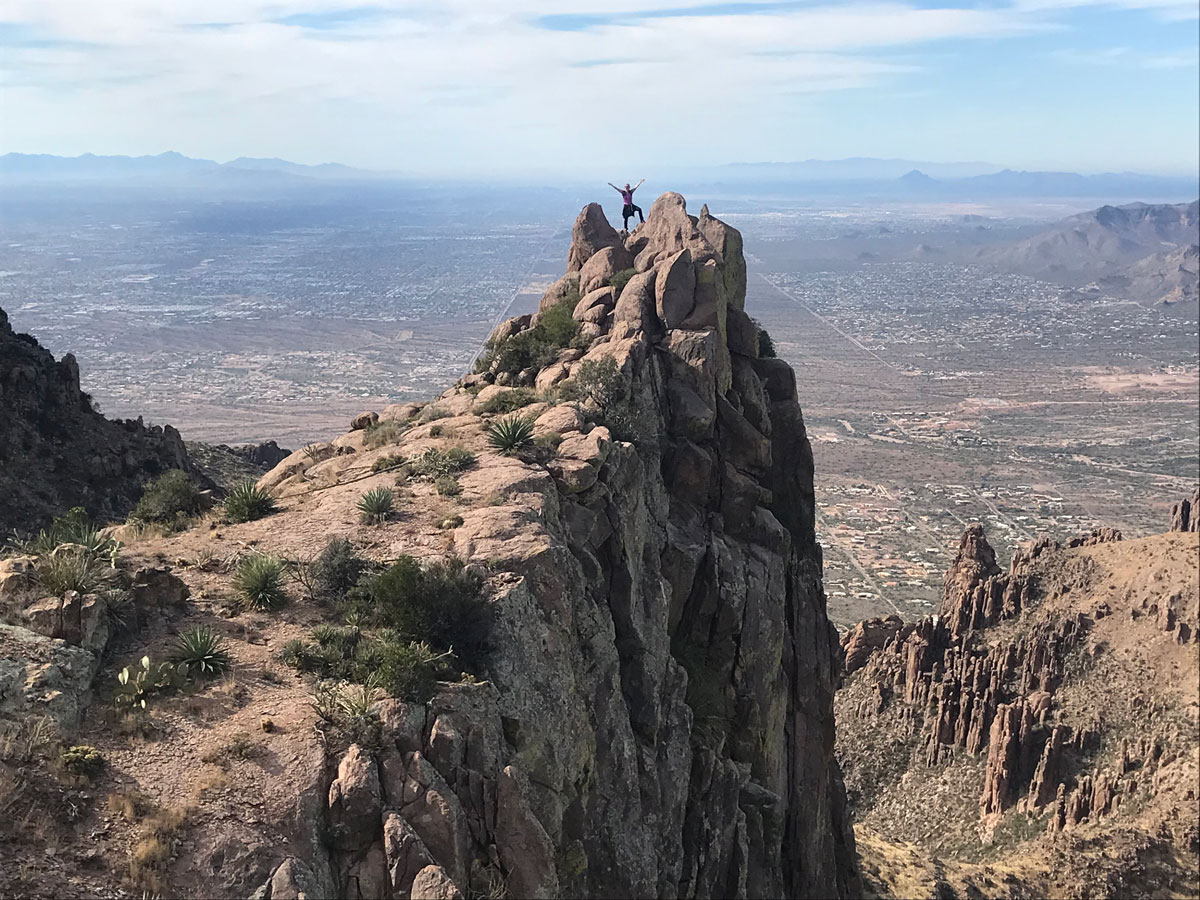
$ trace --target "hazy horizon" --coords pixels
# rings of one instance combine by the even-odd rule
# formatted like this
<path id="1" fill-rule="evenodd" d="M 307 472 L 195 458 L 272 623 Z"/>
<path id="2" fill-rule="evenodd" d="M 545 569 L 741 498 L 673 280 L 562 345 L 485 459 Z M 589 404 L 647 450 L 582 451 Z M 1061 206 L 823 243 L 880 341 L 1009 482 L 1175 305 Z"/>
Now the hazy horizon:
<path id="1" fill-rule="evenodd" d="M 663 168 L 710 168 L 728 164 L 863 157 L 926 160 L 986 160 L 1016 170 L 1194 175 L 1200 151 L 1196 3 L 1176 0 L 1015 0 L 934 5 L 924 1 L 835 3 L 782 0 L 708 3 L 686 0 L 538 3 L 514 0 L 500 10 L 480 0 L 363 3 L 359 0 L 187 0 L 168 4 L 131 0 L 81 7 L 69 0 L 10 0 L 0 18 L 5 78 L 0 148 L 22 153 L 140 155 L 173 150 L 196 158 L 278 157 L 309 165 L 328 162 L 424 177 L 551 176 L 587 171 L 634 179 Z"/>

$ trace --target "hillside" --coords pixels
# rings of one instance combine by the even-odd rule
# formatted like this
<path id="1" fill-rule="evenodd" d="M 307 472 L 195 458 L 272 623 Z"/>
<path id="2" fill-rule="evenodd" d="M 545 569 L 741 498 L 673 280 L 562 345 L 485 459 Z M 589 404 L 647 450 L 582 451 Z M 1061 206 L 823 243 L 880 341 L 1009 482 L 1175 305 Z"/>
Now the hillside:
<path id="1" fill-rule="evenodd" d="M 861 887 L 834 749 L 833 702 L 839 652 L 825 608 L 814 522 L 812 459 L 790 367 L 759 355 L 760 335 L 745 311 L 746 271 L 739 232 L 701 210 L 691 217 L 678 194 L 662 194 L 632 235 L 617 234 L 594 203 L 574 223 L 565 276 L 548 289 L 538 313 L 502 323 L 477 371 L 433 401 L 363 413 L 341 438 L 294 452 L 260 480 L 278 510 L 237 524 L 232 502 L 179 534 L 136 541 L 122 550 L 104 592 L 43 597 L 47 559 L 6 561 L 0 584 L 11 624 L 0 626 L 3 818 L 0 884 L 3 894 L 73 896 L 439 897 L 672 896 L 857 896 Z M 220 649 L 165 674 L 157 666 L 194 627 L 213 629 Z M 151 681 L 136 677 L 145 655 Z"/>
<path id="2" fill-rule="evenodd" d="M 1104 530 L 1062 546 L 1044 540 L 1015 552 L 1009 572 L 1001 572 L 980 526 L 968 528 L 948 577 L 940 613 L 910 625 L 894 620 L 866 622 L 844 637 L 848 678 L 837 699 L 838 755 L 843 764 L 868 895 L 882 897 L 1186 897 L 1198 894 L 1200 829 L 1197 816 L 1198 739 L 1198 536 L 1191 515 L 1194 497 L 1176 509 L 1176 527 L 1189 529 L 1131 541 Z"/>
<path id="3" fill-rule="evenodd" d="M 139 420 L 110 421 L 94 410 L 89 397 L 80 390 L 78 365 L 70 353 L 58 361 L 31 336 L 14 333 L 4 310 L 0 311 L 0 496 L 0 536 L 15 530 L 31 531 L 73 507 L 83 507 L 96 520 L 122 519 L 135 505 L 146 482 L 169 469 L 192 470 L 183 441 L 171 426 L 146 426 Z"/>
<path id="4" fill-rule="evenodd" d="M 1031 237 L 1006 247 L 976 250 L 976 260 L 1011 270 L 1078 285 L 1095 283 L 1111 292 L 1147 304 L 1170 302 L 1195 303 L 1197 292 L 1197 244 L 1200 239 L 1200 200 L 1187 204 L 1132 204 L 1125 206 L 1106 206 L 1071 217 Z"/>

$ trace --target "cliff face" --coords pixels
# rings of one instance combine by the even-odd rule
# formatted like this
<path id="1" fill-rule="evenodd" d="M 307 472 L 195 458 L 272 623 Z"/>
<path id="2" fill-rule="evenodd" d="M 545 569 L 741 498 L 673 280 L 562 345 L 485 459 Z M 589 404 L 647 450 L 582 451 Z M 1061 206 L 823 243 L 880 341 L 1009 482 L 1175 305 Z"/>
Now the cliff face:
<path id="1" fill-rule="evenodd" d="M 963 535 L 938 614 L 908 625 L 895 618 L 862 623 L 842 640 L 853 671 L 838 698 L 840 755 L 846 767 L 850 801 L 858 826 L 871 830 L 868 855 L 877 861 L 891 853 L 879 840 L 915 843 L 945 872 L 953 868 L 963 883 L 951 891 L 1015 895 L 1082 896 L 1165 895 L 1196 879 L 1196 645 L 1198 623 L 1195 534 L 1169 534 L 1132 542 L 1108 528 L 1060 545 L 1045 539 L 1014 551 L 1009 571 L 1001 572 L 981 527 L 973 524 Z M 1003 886 L 988 883 L 989 869 L 953 864 L 982 859 L 999 866 L 1020 859 L 1020 877 Z"/>
<path id="2" fill-rule="evenodd" d="M 438 433 L 470 434 L 486 402 L 507 391 L 490 380 L 550 386 L 580 372 L 585 363 L 611 360 L 619 373 L 622 427 L 586 424 L 570 406 L 529 405 L 539 432 L 561 436 L 555 456 L 543 467 L 492 454 L 460 479 L 465 490 L 494 500 L 465 511 L 452 539 L 455 554 L 496 571 L 492 647 L 484 684 L 444 688 L 425 710 L 394 702 L 385 717 L 385 747 L 374 754 L 354 746 L 339 760 L 328 812 L 336 890 L 347 895 L 406 897 L 435 875 L 468 892 L 483 860 L 495 859 L 514 897 L 852 896 L 858 892 L 856 865 L 834 750 L 832 698 L 838 669 L 836 636 L 825 615 L 820 553 L 813 531 L 812 461 L 790 368 L 780 360 L 758 358 L 757 330 L 744 312 L 745 266 L 739 233 L 706 213 L 689 217 L 682 197 L 666 193 L 650 207 L 645 225 L 623 239 L 592 204 L 579 215 L 569 253 L 568 274 L 547 292 L 541 315 L 576 290 L 584 338 L 545 365 L 514 373 L 473 375 L 438 399 Z M 361 453 L 312 465 L 313 453 L 293 455 L 262 481 L 281 496 L 302 499 Z M 399 444 L 410 455 L 429 442 L 430 426 L 408 430 Z M 298 862 L 277 874 L 281 892 L 311 876 Z M 501 325 L 497 338 L 520 334 L 538 323 L 527 317 Z M 413 407 L 384 410 L 382 421 L 411 419 Z M 631 267 L 637 270 L 617 296 L 612 277 Z"/>
<path id="3" fill-rule="evenodd" d="M 0 310 L 0 534 L 16 529 L 31 530 L 73 506 L 82 506 L 98 522 L 124 516 L 138 500 L 145 481 L 171 468 L 189 470 L 188 456 L 179 434 L 169 426 L 145 428 L 140 421 L 111 421 L 94 411 L 80 389 L 78 365 L 69 353 L 58 362 L 30 336 L 14 334 L 4 310 Z"/>
<path id="4" fill-rule="evenodd" d="M 779 360 L 758 358 L 758 331 L 744 311 L 746 276 L 740 234 L 704 211 L 689 217 L 682 197 L 666 193 L 649 208 L 646 224 L 627 237 L 614 231 L 594 204 L 575 224 L 565 277 L 548 290 L 540 313 L 501 325 L 486 364 L 434 401 L 361 414 L 337 440 L 292 453 L 261 479 L 280 507 L 265 519 L 133 539 L 118 564 L 134 574 L 163 559 L 176 560 L 182 589 L 112 652 L 97 680 L 112 684 L 121 666 L 174 653 L 174 635 L 196 625 L 219 633 L 233 665 L 229 680 L 151 697 L 146 715 L 156 739 L 136 742 L 112 727 L 103 707 L 87 712 L 67 740 L 97 748 L 105 769 L 79 796 L 85 817 L 25 835 L 0 856 L 0 884 L 21 895 L 31 882 L 65 884 L 68 896 L 94 896 L 131 871 L 129 849 L 151 838 L 168 842 L 135 887 L 163 895 L 366 898 L 545 897 L 850 897 L 859 894 L 857 865 L 834 748 L 833 700 L 840 650 L 825 613 L 819 548 L 814 538 L 812 462 L 791 370 Z M 359 629 L 293 585 L 291 603 L 269 610 L 215 609 L 214 598 L 230 597 L 238 558 L 254 552 L 309 561 L 336 535 L 377 565 L 409 553 L 424 560 L 458 556 L 482 580 L 490 649 L 469 679 L 439 683 L 428 703 L 379 697 L 361 686 L 363 731 L 318 721 L 312 680 L 280 668 L 290 643 Z M 156 825 L 106 812 L 105 792 L 133 793 L 174 823 L 167 836 L 147 833 Z M 470 459 L 444 492 L 432 477 L 396 473 L 400 465 L 452 451 Z M 538 444 L 504 454 L 488 443 L 487 429 L 513 414 L 532 422 Z M 363 523 L 357 504 L 373 488 L 395 499 L 395 514 L 382 523 Z M 80 405 L 74 375 L 58 367 L 60 403 Z M 109 868 L 81 859 L 90 834 L 104 834 L 95 851 Z M 23 710 L 31 721 L 49 701 L 35 691 Z M 39 606 L 37 594 L 17 599 L 25 609 Z M 52 832 L 57 854 L 43 852 Z"/>

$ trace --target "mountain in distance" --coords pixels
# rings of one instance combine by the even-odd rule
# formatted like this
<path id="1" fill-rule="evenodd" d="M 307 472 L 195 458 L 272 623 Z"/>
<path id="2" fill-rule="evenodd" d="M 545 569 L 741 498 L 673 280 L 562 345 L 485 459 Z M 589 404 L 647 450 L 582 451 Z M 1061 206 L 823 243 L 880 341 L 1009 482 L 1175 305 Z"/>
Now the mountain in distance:
<path id="1" fill-rule="evenodd" d="M 1200 183 L 1195 176 L 1167 176 L 1125 172 L 1088 175 L 1071 172 L 1005 170 L 959 178 L 936 178 L 918 168 L 898 178 L 893 186 L 906 192 L 944 199 L 1053 196 L 1058 197 L 1095 197 L 1110 198 L 1143 196 L 1150 197 L 1190 196 L 1200 190 Z"/>
<path id="2" fill-rule="evenodd" d="M 237 176 L 248 172 L 307 178 L 353 178 L 372 177 L 379 174 L 334 163 L 307 165 L 276 158 L 258 158 L 240 157 L 226 163 L 186 156 L 174 150 L 155 155 L 137 156 L 83 154 L 74 158 L 45 154 L 6 153 L 0 156 L 0 179 L 17 180 L 52 180 L 155 179 L 198 176 Z"/>
<path id="3" fill-rule="evenodd" d="M 1097 288 L 1119 293 L 1146 305 L 1163 302 L 1193 304 L 1197 301 L 1198 229 L 1200 225 L 1200 201 L 1183 204 L 1155 204 L 1137 203 L 1121 206 L 1106 206 L 1070 217 L 1033 236 L 1008 246 L 976 250 L 976 260 L 1011 270 L 1081 285 L 1094 283 Z"/>
<path id="4" fill-rule="evenodd" d="M 890 158 L 853 157 L 844 159 L 830 160 L 811 159 L 793 162 L 733 163 L 718 168 L 722 176 L 747 176 L 755 178 L 790 181 L 873 181 L 899 178 L 915 170 L 936 178 L 961 178 L 997 172 L 1002 166 L 984 162 L 951 162 L 943 163 Z"/>

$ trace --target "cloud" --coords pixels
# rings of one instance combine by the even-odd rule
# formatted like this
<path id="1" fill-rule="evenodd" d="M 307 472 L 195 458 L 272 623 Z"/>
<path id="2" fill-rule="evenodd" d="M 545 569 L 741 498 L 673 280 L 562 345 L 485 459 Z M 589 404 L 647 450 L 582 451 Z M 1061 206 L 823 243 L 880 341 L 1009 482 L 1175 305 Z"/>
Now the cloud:
<path id="1" fill-rule="evenodd" d="M 368 165 L 409 162 L 453 166 L 465 160 L 506 159 L 535 167 L 568 158 L 601 159 L 608 151 L 585 135 L 628 130 L 637 135 L 621 152 L 679 154 L 679 134 L 710 132 L 685 152 L 739 158 L 809 108 L 810 97 L 872 88 L 912 92 L 912 81 L 933 65 L 928 48 L 970 41 L 993 42 L 1061 31 L 1073 0 L 1018 0 L 1008 5 L 932 7 L 895 0 L 701 3 L 685 0 L 558 0 L 548 15 L 545 0 L 412 0 L 135 0 L 5 0 L 6 26 L 0 26 L 0 74 L 6 86 L 7 141 L 46 146 L 72 135 L 129 143 L 154 138 L 136 152 L 177 147 L 206 155 L 289 155 L 309 162 L 331 157 Z M 1156 16 L 1176 12 L 1180 4 L 1128 1 Z"/>
<path id="2" fill-rule="evenodd" d="M 1194 67 L 1200 64 L 1200 58 L 1195 51 L 1175 53 L 1150 53 L 1123 46 L 1082 50 L 1074 49 L 1060 49 L 1053 54 L 1054 58 L 1070 64 L 1094 66 L 1122 66 L 1147 69 L 1164 69 Z"/>

